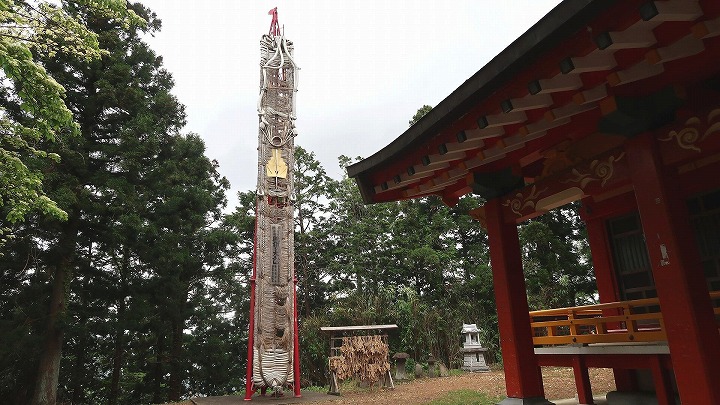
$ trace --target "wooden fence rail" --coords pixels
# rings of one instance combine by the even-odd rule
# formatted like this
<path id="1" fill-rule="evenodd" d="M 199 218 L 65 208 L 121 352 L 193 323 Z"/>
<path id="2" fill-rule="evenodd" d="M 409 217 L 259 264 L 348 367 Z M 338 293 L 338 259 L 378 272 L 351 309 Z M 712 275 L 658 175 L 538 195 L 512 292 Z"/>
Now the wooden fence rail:
<path id="1" fill-rule="evenodd" d="M 654 298 L 598 304 L 594 305 L 542 310 L 530 312 L 531 326 L 534 335 L 533 339 L 534 345 L 553 345 L 630 342 L 654 342 L 667 340 L 665 331 L 663 318 L 658 299 Z M 712 300 L 716 318 L 720 319 L 720 290 L 710 294 Z"/>

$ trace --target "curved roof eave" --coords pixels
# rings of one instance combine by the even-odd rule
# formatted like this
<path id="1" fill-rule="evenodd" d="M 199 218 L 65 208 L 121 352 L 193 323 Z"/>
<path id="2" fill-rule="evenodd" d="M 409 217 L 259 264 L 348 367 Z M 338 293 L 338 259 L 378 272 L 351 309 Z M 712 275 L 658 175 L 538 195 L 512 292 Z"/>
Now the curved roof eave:
<path id="1" fill-rule="evenodd" d="M 460 86 L 416 123 L 385 147 L 366 159 L 347 167 L 348 177 L 356 178 L 365 202 L 372 202 L 372 185 L 365 184 L 367 174 L 380 169 L 409 148 L 422 143 L 436 135 L 446 126 L 464 115 L 477 103 L 490 95 L 543 53 L 555 46 L 561 41 L 576 32 L 601 12 L 617 2 L 617 0 L 564 0 Z"/>

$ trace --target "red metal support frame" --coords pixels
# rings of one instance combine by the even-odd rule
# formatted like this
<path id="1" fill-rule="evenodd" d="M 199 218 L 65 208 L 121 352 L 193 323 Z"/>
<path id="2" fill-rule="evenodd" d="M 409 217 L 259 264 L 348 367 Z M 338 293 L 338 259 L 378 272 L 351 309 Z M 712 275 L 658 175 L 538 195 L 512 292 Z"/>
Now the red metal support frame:
<path id="1" fill-rule="evenodd" d="M 528 399 L 532 398 L 545 399 L 541 373 L 534 353 L 529 313 L 518 233 L 516 224 L 506 222 L 503 217 L 503 208 L 499 199 L 492 199 L 485 204 L 487 216 L 487 228 L 489 239 L 493 280 L 496 299 L 507 394 L 509 398 Z"/>
<path id="2" fill-rule="evenodd" d="M 295 397 L 301 397 L 300 374 L 299 342 L 299 336 L 297 302 L 297 284 L 298 280 L 296 276 L 294 279 L 293 299 L 294 321 L 294 334 L 293 355 L 294 381 L 293 388 Z"/>
<path id="3" fill-rule="evenodd" d="M 720 404 L 720 367 L 720 339 L 706 282 L 699 258 L 699 254 L 689 220 L 687 208 L 682 193 L 676 193 L 675 178 L 665 173 L 656 148 L 655 140 L 649 132 L 627 141 L 626 151 L 637 202 L 659 300 L 662 311 L 678 389 L 682 402 L 690 404 Z"/>

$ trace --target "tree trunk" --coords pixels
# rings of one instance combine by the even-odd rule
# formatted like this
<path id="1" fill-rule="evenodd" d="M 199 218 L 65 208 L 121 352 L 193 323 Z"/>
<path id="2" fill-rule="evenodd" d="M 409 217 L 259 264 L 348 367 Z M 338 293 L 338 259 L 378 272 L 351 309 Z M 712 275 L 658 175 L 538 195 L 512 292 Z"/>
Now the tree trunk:
<path id="1" fill-rule="evenodd" d="M 78 343 L 75 348 L 75 362 L 73 366 L 71 381 L 72 381 L 72 403 L 77 404 L 82 403 L 83 393 L 83 382 L 86 370 L 85 363 L 87 351 L 87 333 L 85 330 L 87 323 L 88 315 L 82 310 L 80 310 L 81 318 L 79 321 L 79 326 L 78 331 L 80 335 L 78 339 Z M 81 307 L 85 307 L 87 300 L 87 293 L 90 287 L 86 282 L 82 289 L 80 303 Z"/>
<path id="2" fill-rule="evenodd" d="M 66 312 L 66 296 L 65 292 L 69 281 L 71 272 L 69 260 L 66 256 L 55 268 L 47 328 L 32 398 L 31 405 L 54 405 L 56 401 L 63 336 L 61 324 Z"/>
<path id="3" fill-rule="evenodd" d="M 126 317 L 126 304 L 125 300 L 129 293 L 129 289 L 127 277 L 129 266 L 129 249 L 125 246 L 123 257 L 123 262 L 119 267 L 121 283 L 121 289 L 122 293 L 118 302 L 118 319 L 114 338 L 113 363 L 110 391 L 108 401 L 108 405 L 116 405 L 118 402 L 121 373 L 124 360 L 124 341 Z"/>
<path id="4" fill-rule="evenodd" d="M 179 401 L 182 393 L 182 369 L 181 362 L 182 358 L 183 334 L 185 319 L 184 311 L 187 300 L 187 293 L 185 293 L 181 300 L 177 313 L 173 320 L 172 328 L 171 361 L 169 384 L 169 401 Z"/>
<path id="5" fill-rule="evenodd" d="M 310 298 L 309 294 L 310 286 L 310 281 L 308 277 L 306 267 L 302 268 L 304 282 L 303 285 L 303 293 L 304 299 L 303 306 L 306 317 L 310 318 Z M 297 291 L 297 287 L 295 290 Z"/>
<path id="6" fill-rule="evenodd" d="M 46 332 L 38 367 L 31 401 L 30 405 L 54 405 L 56 401 L 63 337 L 63 325 L 66 315 L 67 304 L 66 300 L 72 274 L 72 259 L 74 254 L 79 225 L 79 217 L 73 212 L 69 212 L 70 218 L 60 235 L 59 242 L 54 252 L 51 252 L 54 264 L 50 264 L 49 268 L 54 268 L 50 306 L 48 313 Z"/>
<path id="7" fill-rule="evenodd" d="M 108 405 L 117 405 L 120 394 L 120 379 L 124 358 L 125 351 L 123 346 L 125 345 L 125 327 L 122 320 L 125 316 L 125 299 L 122 299 L 118 304 L 118 324 L 115 333 L 115 347 L 113 351 L 113 366 L 112 377 L 110 381 L 110 394 L 108 398 Z"/>
<path id="8" fill-rule="evenodd" d="M 116 405 L 119 397 L 119 386 L 124 357 L 124 322 L 126 306 L 124 297 L 123 296 L 118 304 L 118 323 L 115 334 L 114 341 L 115 341 L 113 355 L 113 365 L 110 390 L 108 401 L 109 405 Z"/>
<path id="9" fill-rule="evenodd" d="M 153 396 L 152 403 L 156 404 L 164 402 L 162 396 L 162 381 L 163 375 L 162 366 L 164 354 L 164 335 L 159 324 L 157 339 L 155 349 L 155 363 L 152 371 L 153 375 Z"/>

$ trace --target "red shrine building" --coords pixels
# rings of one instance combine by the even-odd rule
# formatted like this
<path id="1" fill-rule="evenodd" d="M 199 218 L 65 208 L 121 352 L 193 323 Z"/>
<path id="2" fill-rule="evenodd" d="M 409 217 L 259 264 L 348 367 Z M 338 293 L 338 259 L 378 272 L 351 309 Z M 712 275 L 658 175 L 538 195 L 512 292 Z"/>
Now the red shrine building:
<path id="1" fill-rule="evenodd" d="M 613 368 L 617 391 L 608 394 L 608 403 L 642 403 L 646 400 L 662 404 L 720 404 L 720 335 L 718 327 L 720 296 L 720 0 L 565 0 L 385 148 L 348 168 L 349 176 L 356 179 L 366 204 L 437 195 L 450 206 L 466 193 L 480 196 L 485 204 L 470 214 L 488 231 L 507 394 L 502 404 L 547 404 L 539 366 L 573 366 L 580 404 L 593 404 L 588 367 Z M 529 312 L 517 228 L 517 224 L 574 201 L 581 203 L 580 213 L 588 232 L 600 305 Z"/>

